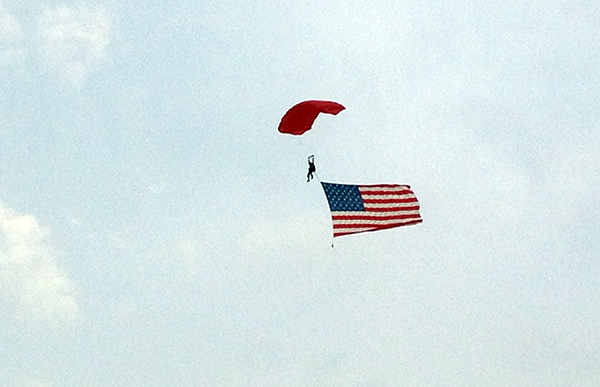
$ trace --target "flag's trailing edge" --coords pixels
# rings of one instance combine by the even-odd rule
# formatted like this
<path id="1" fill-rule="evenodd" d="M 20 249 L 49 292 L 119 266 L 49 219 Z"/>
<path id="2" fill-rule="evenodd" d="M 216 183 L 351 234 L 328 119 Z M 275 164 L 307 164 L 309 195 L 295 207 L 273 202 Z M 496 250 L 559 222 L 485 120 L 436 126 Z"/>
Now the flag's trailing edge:
<path id="1" fill-rule="evenodd" d="M 330 207 L 333 225 L 333 231 L 334 237 L 416 224 L 421 223 L 420 208 L 418 199 L 408 185 L 388 184 L 366 185 L 350 185 L 321 182 Z"/>

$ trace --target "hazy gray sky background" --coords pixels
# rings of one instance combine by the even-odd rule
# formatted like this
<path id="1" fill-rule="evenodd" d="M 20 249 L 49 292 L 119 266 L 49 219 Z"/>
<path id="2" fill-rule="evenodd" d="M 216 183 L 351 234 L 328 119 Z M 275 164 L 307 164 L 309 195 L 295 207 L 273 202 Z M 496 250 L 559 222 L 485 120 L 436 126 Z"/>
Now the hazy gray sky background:
<path id="1" fill-rule="evenodd" d="M 490 2 L 396 1 L 72 1 L 2 0 L 0 4 L 0 373 L 3 387 L 306 386 L 600 386 L 600 135 L 597 128 L 600 116 L 600 6 L 594 1 L 543 0 Z M 305 184 L 306 156 L 314 153 L 320 178 L 335 183 L 409 183 L 422 202 L 422 225 L 338 238 L 333 249 L 328 204 L 318 183 Z M 320 116 L 313 130 L 298 138 L 277 133 L 279 119 L 291 105 L 306 99 L 332 99 L 347 106 L 338 116 Z"/>

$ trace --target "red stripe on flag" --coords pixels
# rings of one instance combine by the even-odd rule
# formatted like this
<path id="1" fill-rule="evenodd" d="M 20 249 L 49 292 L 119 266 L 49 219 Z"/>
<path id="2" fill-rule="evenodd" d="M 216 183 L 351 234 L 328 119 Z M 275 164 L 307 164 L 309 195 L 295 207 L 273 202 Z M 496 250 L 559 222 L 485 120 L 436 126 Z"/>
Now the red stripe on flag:
<path id="1" fill-rule="evenodd" d="M 409 195 L 414 193 L 410 190 L 408 190 L 401 188 L 396 189 L 359 189 L 360 193 L 364 195 Z"/>
<path id="2" fill-rule="evenodd" d="M 365 208 L 365 212 L 391 212 L 406 211 L 410 211 L 417 210 L 421 207 L 417 206 L 411 207 L 406 207 L 391 206 L 387 207 L 375 207 Z M 360 213 L 360 210 L 356 212 Z"/>
<path id="3" fill-rule="evenodd" d="M 408 214 L 388 216 L 379 217 L 377 216 L 364 215 L 360 216 L 360 215 L 355 216 L 347 215 L 333 215 L 332 218 L 333 221 L 351 221 L 356 220 L 358 225 L 363 222 L 370 221 L 385 221 L 399 219 L 403 219 L 420 218 L 420 214 L 416 213 L 417 214 Z"/>
<path id="4" fill-rule="evenodd" d="M 407 198 L 395 198 L 393 197 L 385 199 L 372 199 L 367 197 L 363 197 L 363 203 L 408 203 L 415 202 L 419 201 L 415 198 L 417 197 Z"/>
<path id="5" fill-rule="evenodd" d="M 404 223 L 392 224 L 379 227 L 367 228 L 369 227 L 361 227 L 363 228 L 355 227 L 360 230 L 355 231 L 351 231 L 343 229 L 336 229 L 334 226 L 334 237 L 359 233 L 375 231 L 399 227 L 413 225 L 417 224 L 422 223 L 422 219 L 418 219 L 416 220 Z"/>
<path id="6" fill-rule="evenodd" d="M 397 188 L 410 189 L 409 185 L 389 184 L 375 184 L 371 185 L 358 185 L 359 189 L 364 188 L 370 189 L 375 188 Z"/>

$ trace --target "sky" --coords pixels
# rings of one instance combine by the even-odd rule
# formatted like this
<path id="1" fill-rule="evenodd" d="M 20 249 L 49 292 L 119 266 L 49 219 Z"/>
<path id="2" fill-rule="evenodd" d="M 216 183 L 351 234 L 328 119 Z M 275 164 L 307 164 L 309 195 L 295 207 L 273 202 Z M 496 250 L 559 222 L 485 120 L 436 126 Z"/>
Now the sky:
<path id="1" fill-rule="evenodd" d="M 426 0 L 238 1 L 0 0 L 0 379 L 6 387 L 319 386 L 375 387 L 418 386 L 600 386 L 600 131 L 600 5 L 588 0 L 531 0 L 492 2 Z M 313 154 L 322 181 L 353 184 L 409 183 L 420 202 L 423 224 L 333 239 L 328 203 L 318 182 L 306 183 L 307 156 Z M 281 135 L 276 128 L 286 109 L 305 99 L 334 100 L 347 108 L 336 116 L 321 115 L 304 136 Z"/>

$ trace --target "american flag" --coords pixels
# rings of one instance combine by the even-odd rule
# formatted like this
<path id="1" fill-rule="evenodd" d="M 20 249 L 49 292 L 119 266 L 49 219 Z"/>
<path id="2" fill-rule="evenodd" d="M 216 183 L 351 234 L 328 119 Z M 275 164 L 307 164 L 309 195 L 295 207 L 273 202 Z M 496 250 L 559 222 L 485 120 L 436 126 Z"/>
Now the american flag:
<path id="1" fill-rule="evenodd" d="M 387 184 L 367 185 L 350 185 L 321 182 L 328 201 L 332 216 L 334 237 L 351 234 L 378 230 L 416 224 L 422 222 L 419 203 L 415 195 L 408 185 Z"/>

